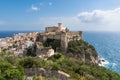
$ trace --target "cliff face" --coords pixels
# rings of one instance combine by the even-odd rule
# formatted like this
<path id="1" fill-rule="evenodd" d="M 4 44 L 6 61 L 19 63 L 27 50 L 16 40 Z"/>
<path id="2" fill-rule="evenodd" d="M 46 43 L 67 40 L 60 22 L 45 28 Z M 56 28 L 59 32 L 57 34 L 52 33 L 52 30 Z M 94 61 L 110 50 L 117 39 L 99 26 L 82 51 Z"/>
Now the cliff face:
<path id="1" fill-rule="evenodd" d="M 77 41 L 78 40 L 74 41 L 70 41 L 68 44 L 68 49 L 66 55 L 70 57 L 73 57 L 78 60 L 82 61 L 86 63 L 91 63 L 89 62 L 98 63 L 99 61 L 99 60 L 97 52 L 94 47 L 85 41 L 81 40 Z"/>

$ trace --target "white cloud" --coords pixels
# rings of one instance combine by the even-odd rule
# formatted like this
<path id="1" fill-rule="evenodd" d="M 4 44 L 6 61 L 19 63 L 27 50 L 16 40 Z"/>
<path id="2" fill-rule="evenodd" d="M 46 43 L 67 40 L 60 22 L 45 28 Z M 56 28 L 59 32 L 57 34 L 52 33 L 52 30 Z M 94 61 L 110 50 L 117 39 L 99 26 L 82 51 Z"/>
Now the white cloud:
<path id="1" fill-rule="evenodd" d="M 117 9 L 109 10 L 94 10 L 90 12 L 82 12 L 77 15 L 73 17 L 54 17 L 40 18 L 39 22 L 44 26 L 46 27 L 46 26 L 58 24 L 56 23 L 61 22 L 63 23 L 63 25 L 67 26 L 72 30 L 81 30 L 85 31 L 85 30 L 89 31 L 87 30 L 92 31 L 120 31 L 120 8 L 115 8 Z"/>
<path id="2" fill-rule="evenodd" d="M 46 3 L 41 2 L 40 3 L 36 3 L 31 5 L 31 7 L 26 11 L 29 12 L 34 11 L 38 11 L 42 8 L 40 7 L 51 6 L 54 4 L 51 2 L 49 2 L 45 4 Z"/>
<path id="3" fill-rule="evenodd" d="M 120 20 L 120 8 L 115 8 L 117 9 L 109 10 L 94 10 L 90 12 L 83 12 L 78 15 L 78 17 L 80 21 L 81 24 L 85 24 L 83 25 L 89 29 L 98 30 L 114 31 L 112 30 L 116 31 L 120 31 L 120 22 L 119 24 Z"/>
<path id="4" fill-rule="evenodd" d="M 32 5 L 31 8 L 32 11 L 39 11 L 40 9 L 40 8 L 34 5 Z"/>

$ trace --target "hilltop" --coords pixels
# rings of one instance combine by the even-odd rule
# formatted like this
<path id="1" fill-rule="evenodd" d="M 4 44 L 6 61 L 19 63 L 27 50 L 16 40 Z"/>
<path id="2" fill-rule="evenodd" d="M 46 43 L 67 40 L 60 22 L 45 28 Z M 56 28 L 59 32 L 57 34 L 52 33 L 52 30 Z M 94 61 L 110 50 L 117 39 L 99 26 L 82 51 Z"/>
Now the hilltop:
<path id="1" fill-rule="evenodd" d="M 20 58 L 13 55 L 9 55 L 8 53 L 1 53 L 0 56 L 0 69 L 2 72 L 0 76 L 0 80 L 10 79 L 13 80 L 25 80 L 26 77 L 28 79 L 26 80 L 32 79 L 33 76 L 33 80 L 56 80 L 60 79 L 67 80 L 103 80 L 118 80 L 120 79 L 120 75 L 115 72 L 113 72 L 105 68 L 100 66 L 96 63 L 92 62 L 91 57 L 97 60 L 98 57 L 94 47 L 90 45 L 84 41 L 73 41 L 75 42 L 70 42 L 68 48 L 68 53 L 64 54 L 64 53 L 57 52 L 53 55 L 49 57 L 43 59 L 36 57 L 28 56 Z M 88 49 L 90 50 L 89 53 L 86 53 Z M 80 42 L 79 46 L 76 44 L 74 43 L 78 43 Z M 75 50 L 74 52 L 74 48 L 78 48 Z M 80 53 L 82 49 L 83 53 Z M 85 58 L 81 57 L 84 56 L 85 56 Z M 71 55 L 76 54 L 73 56 Z M 75 46 L 70 46 L 73 45 Z M 82 47 L 84 48 L 79 48 Z M 81 61 L 84 60 L 86 61 Z M 70 56 L 69 54 L 70 52 Z M 84 49 L 85 48 L 87 49 Z M 92 53 L 93 52 L 95 53 Z M 75 57 L 76 56 L 78 57 Z M 88 61 L 89 60 L 91 61 Z"/>
<path id="2" fill-rule="evenodd" d="M 46 27 L 46 31 L 42 33 L 35 32 L 33 33 L 21 34 L 17 34 L 10 38 L 1 39 L 1 47 L 2 45 L 0 56 L 0 80 L 26 80 L 56 80 L 60 79 L 61 80 L 118 80 L 120 79 L 120 75 L 101 66 L 99 66 L 100 61 L 98 57 L 98 54 L 95 48 L 87 42 L 82 39 L 82 33 L 81 31 L 77 32 L 70 32 L 69 29 L 62 27 L 61 23 L 58 23 L 58 26 L 48 27 Z M 4 45 L 8 43 L 10 45 Z"/>

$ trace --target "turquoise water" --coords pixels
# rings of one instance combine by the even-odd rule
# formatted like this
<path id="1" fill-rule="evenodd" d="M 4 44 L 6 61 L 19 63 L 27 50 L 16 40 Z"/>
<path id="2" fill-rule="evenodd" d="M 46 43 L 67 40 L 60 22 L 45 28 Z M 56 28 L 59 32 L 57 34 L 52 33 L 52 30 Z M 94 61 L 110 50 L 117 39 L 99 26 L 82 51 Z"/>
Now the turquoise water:
<path id="1" fill-rule="evenodd" d="M 103 65 L 106 67 L 111 70 L 116 71 L 119 73 L 120 73 L 120 63 L 119 65 L 120 59 L 120 32 L 116 33 L 117 32 L 83 32 L 83 39 L 90 43 L 90 44 L 94 45 L 94 46 L 96 49 L 100 57 L 105 59 L 105 60 L 109 62 L 109 63 Z M 14 33 L 27 32 L 33 32 L 31 31 L 5 31 L 3 32 L 4 31 L 0 32 L 0 38 L 6 37 L 10 37 L 13 36 Z"/>
<path id="2" fill-rule="evenodd" d="M 83 35 L 84 40 L 89 42 L 90 44 L 94 45 L 94 46 L 96 49 L 100 57 L 104 58 L 105 60 L 109 62 L 110 63 L 105 64 L 104 66 L 111 70 L 116 71 L 119 73 L 120 73 L 120 63 L 119 65 L 120 59 L 120 32 L 84 32 Z"/>

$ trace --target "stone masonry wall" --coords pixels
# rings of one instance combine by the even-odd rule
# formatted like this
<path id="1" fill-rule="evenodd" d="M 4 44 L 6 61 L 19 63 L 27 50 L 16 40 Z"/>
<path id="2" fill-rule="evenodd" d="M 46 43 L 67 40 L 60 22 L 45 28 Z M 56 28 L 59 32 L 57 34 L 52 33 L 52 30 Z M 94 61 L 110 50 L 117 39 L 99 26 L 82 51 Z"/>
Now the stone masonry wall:
<path id="1" fill-rule="evenodd" d="M 68 42 L 72 40 L 78 40 L 82 39 L 82 32 L 63 32 L 59 33 L 53 32 L 55 33 L 48 33 L 50 34 L 46 33 L 41 34 L 37 37 L 40 37 L 40 40 L 38 40 L 44 42 L 45 40 L 49 38 L 52 39 L 57 39 L 61 40 L 61 48 L 65 50 L 63 51 L 66 51 L 68 46 Z"/>

